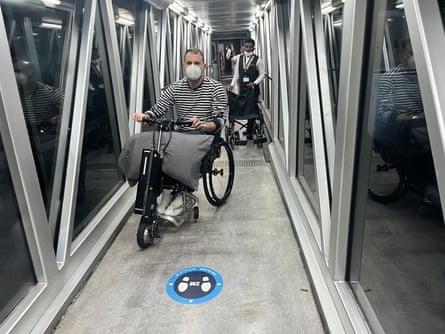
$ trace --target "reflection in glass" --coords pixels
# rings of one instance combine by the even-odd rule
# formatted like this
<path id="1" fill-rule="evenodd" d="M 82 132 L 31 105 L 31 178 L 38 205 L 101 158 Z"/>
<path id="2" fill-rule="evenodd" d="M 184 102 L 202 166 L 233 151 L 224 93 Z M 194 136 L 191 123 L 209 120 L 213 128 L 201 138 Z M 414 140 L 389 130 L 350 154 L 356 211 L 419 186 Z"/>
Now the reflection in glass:
<path id="1" fill-rule="evenodd" d="M 314 135 L 313 131 L 311 114 L 312 112 L 309 100 L 308 81 L 308 76 L 305 58 L 305 53 L 302 45 L 300 55 L 300 71 L 301 75 L 299 79 L 299 83 L 300 91 L 298 92 L 299 96 L 299 100 L 298 109 L 299 109 L 298 118 L 297 159 L 298 157 L 296 175 L 298 176 L 315 213 L 319 216 L 320 208 L 317 181 L 316 176 L 315 157 L 313 149 L 313 141 Z"/>
<path id="2" fill-rule="evenodd" d="M 280 143 L 284 146 L 286 145 L 286 144 L 284 140 L 284 127 L 287 125 L 284 122 L 282 111 L 283 110 L 282 105 L 281 98 L 282 100 L 281 87 L 281 80 L 277 80 L 277 92 L 278 92 L 276 97 L 278 102 L 277 106 L 278 106 L 277 110 L 278 122 L 278 131 L 277 136 Z M 278 79 L 280 79 L 280 75 L 278 72 L 277 75 Z"/>
<path id="3" fill-rule="evenodd" d="M 0 324 L 27 292 L 36 282 L 31 260 L 24 233 L 19 210 L 12 183 L 8 165 L 2 141 L 0 136 L 0 218 L 0 258 Z"/>
<path id="4" fill-rule="evenodd" d="M 59 142 L 59 131 L 64 98 L 63 93 L 65 84 L 64 80 L 66 71 L 67 53 L 63 52 L 69 42 L 69 33 L 72 11 L 63 10 L 59 10 L 56 6 L 48 8 L 41 3 L 34 3 L 24 4 L 7 2 L 2 8 L 7 32 L 9 36 L 10 50 L 13 60 L 17 83 L 36 165 L 43 197 L 48 213 L 54 178 L 57 147 Z"/>
<path id="5" fill-rule="evenodd" d="M 161 41 L 162 11 L 153 6 L 151 8 L 151 19 L 152 31 L 155 38 L 156 52 L 157 57 L 158 55 L 158 62 L 160 62 L 161 50 Z M 193 43 L 192 43 L 192 45 L 197 45 Z"/>
<path id="6" fill-rule="evenodd" d="M 74 237 L 79 234 L 89 221 L 91 216 L 99 210 L 123 181 L 123 177 L 117 166 L 117 158 L 120 152 L 120 145 L 118 137 L 116 117 L 112 98 L 106 94 L 106 89 L 103 74 L 107 69 L 103 62 L 105 55 L 97 46 L 95 34 L 94 38 L 90 72 L 90 78 L 87 102 L 87 106 L 81 162 L 78 184 L 78 191 L 74 230 Z"/>
<path id="7" fill-rule="evenodd" d="M 444 27 L 444 31 L 445 29 L 445 0 L 438 0 L 438 4 L 440 9 L 442 20 L 443 25 Z"/>
<path id="8" fill-rule="evenodd" d="M 152 61 L 153 59 L 147 56 L 147 58 L 145 61 L 144 91 L 143 100 L 143 110 L 148 110 L 156 101 L 155 81 L 155 77 L 154 72 L 159 70 Z M 147 35 L 146 54 L 148 55 L 152 54 L 150 52 L 151 48 L 156 48 L 155 41 L 151 40 L 153 25 L 149 25 L 151 26 L 147 26 Z M 166 117 L 171 117 L 171 115 L 166 115 Z M 182 57 L 181 60 L 182 63 Z"/>
<path id="9" fill-rule="evenodd" d="M 370 121 L 373 139 L 369 178 L 369 196 L 367 205 L 360 278 L 360 283 L 384 328 L 389 333 L 440 333 L 445 329 L 445 286 L 444 282 L 445 230 L 426 123 L 413 53 L 403 9 L 389 8 L 386 13 L 385 28 L 381 44 L 394 66 L 385 71 L 385 65 L 381 62 L 374 64 L 371 93 Z"/>
<path id="10" fill-rule="evenodd" d="M 336 115 L 338 95 L 338 84 L 340 69 L 341 44 L 342 40 L 343 22 L 343 6 L 334 11 L 326 14 L 323 17 L 324 32 L 326 40 L 327 59 L 329 71 L 329 78 L 333 99 L 334 109 Z"/>
<path id="11" fill-rule="evenodd" d="M 113 0 L 113 9 L 114 9 L 116 29 L 121 63 L 125 94 L 127 103 L 129 103 L 130 97 L 131 70 L 133 53 L 134 29 L 136 13 L 136 3 L 134 2 L 118 0 Z"/>
<path id="12" fill-rule="evenodd" d="M 319 204 L 319 199 L 317 187 L 317 183 L 315 169 L 315 165 L 313 147 L 313 138 L 311 118 L 309 99 L 306 91 L 306 105 L 304 121 L 304 135 L 303 158 L 303 163 L 302 178 L 303 176 L 307 195 L 308 195 L 315 210 L 318 214 L 320 209 Z"/>

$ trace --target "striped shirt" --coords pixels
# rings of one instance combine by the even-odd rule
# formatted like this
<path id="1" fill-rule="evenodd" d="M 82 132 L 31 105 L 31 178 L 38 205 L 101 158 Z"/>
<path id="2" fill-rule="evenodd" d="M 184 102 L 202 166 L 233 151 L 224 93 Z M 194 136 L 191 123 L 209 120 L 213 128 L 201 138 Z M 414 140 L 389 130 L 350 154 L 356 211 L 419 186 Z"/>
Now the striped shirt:
<path id="1" fill-rule="evenodd" d="M 62 110 L 64 97 L 62 92 L 56 88 L 37 81 L 35 91 L 31 95 L 20 93 L 24 115 L 27 122 L 34 124 L 45 122 L 50 122 L 51 118 L 60 114 Z"/>
<path id="2" fill-rule="evenodd" d="M 190 88 L 189 84 L 187 79 L 183 79 L 173 83 L 164 89 L 158 101 L 147 113 L 151 112 L 157 117 L 162 117 L 165 113 L 170 112 L 177 116 L 175 118 L 188 120 L 194 117 L 204 120 L 210 120 L 215 122 L 218 129 L 224 124 L 224 116 L 227 108 L 228 100 L 225 88 L 221 83 L 211 78 L 204 77 L 201 85 L 194 89 Z M 188 128 L 189 131 L 194 128 Z"/>
<path id="3" fill-rule="evenodd" d="M 417 114 L 423 112 L 423 105 L 417 75 L 415 70 L 409 70 L 401 64 L 392 70 L 386 73 L 381 76 L 379 82 L 377 116 L 379 121 L 380 121 L 386 124 L 392 121 L 397 115 L 406 113 L 411 114 Z"/>

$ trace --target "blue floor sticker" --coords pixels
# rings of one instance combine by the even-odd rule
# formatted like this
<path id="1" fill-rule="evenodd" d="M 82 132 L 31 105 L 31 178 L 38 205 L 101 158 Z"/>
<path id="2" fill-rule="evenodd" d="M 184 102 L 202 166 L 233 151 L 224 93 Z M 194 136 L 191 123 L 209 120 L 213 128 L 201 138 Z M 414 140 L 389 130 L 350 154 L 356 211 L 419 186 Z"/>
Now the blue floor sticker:
<path id="1" fill-rule="evenodd" d="M 191 267 L 182 270 L 173 275 L 169 280 L 167 284 L 167 292 L 172 299 L 183 304 L 198 304 L 209 301 L 219 294 L 223 286 L 223 280 L 219 273 L 212 269 L 204 267 Z"/>

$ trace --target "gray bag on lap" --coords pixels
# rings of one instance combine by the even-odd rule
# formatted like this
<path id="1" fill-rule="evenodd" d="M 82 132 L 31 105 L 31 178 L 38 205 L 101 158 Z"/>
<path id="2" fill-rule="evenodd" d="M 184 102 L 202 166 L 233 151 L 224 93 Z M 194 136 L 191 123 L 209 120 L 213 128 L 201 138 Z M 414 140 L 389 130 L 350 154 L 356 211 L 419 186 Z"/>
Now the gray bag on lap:
<path id="1" fill-rule="evenodd" d="M 197 189 L 199 183 L 201 162 L 205 155 L 209 152 L 214 136 L 210 135 L 190 134 L 178 132 L 163 132 L 161 140 L 161 147 L 160 151 L 165 153 L 163 155 L 162 172 L 195 190 Z M 124 146 L 118 160 L 118 164 L 131 186 L 135 185 L 139 177 L 139 171 L 143 149 L 154 149 L 158 142 L 158 132 L 155 133 L 155 138 L 153 144 L 153 131 L 148 131 L 131 136 Z"/>

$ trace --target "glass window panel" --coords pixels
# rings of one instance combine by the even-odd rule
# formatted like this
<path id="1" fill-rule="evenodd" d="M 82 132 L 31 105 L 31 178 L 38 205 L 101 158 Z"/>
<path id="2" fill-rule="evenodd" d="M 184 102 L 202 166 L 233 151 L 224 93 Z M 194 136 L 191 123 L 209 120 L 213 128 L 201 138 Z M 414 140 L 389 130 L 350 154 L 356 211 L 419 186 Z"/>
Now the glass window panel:
<path id="1" fill-rule="evenodd" d="M 444 27 L 444 31 L 445 29 L 445 0 L 438 0 L 438 2 L 441 14 L 442 20 Z"/>
<path id="2" fill-rule="evenodd" d="M 63 4 L 46 7 L 43 3 L 31 2 L 27 3 L 4 1 L 2 8 L 7 32 L 9 37 L 10 51 L 13 59 L 16 76 L 25 119 L 31 143 L 45 205 L 48 213 L 54 178 L 57 147 L 59 142 L 59 130 L 63 105 L 68 53 L 64 51 L 68 48 L 72 24 L 73 8 L 69 1 L 64 1 Z"/>
<path id="3" fill-rule="evenodd" d="M 304 138 L 303 152 L 302 156 L 303 162 L 302 174 L 303 182 L 306 192 L 315 211 L 318 213 L 320 209 L 319 206 L 319 199 L 317 187 L 317 183 L 315 169 L 315 165 L 313 147 L 313 136 L 311 118 L 310 106 L 307 93 L 306 94 L 305 102 L 306 107 L 304 113 L 304 132 L 303 130 Z"/>
<path id="4" fill-rule="evenodd" d="M 20 214 L 16 198 L 11 179 L 9 168 L 4 149 L 1 137 L 0 138 L 0 217 L 0 259 L 0 324 L 36 282 L 36 280 L 30 256 L 25 237 Z"/>
<path id="5" fill-rule="evenodd" d="M 329 78 L 335 114 L 337 110 L 338 90 L 338 84 L 340 69 L 341 46 L 343 25 L 343 7 L 341 7 L 323 16 L 324 32 L 326 41 L 327 61 L 329 72 Z"/>
<path id="6" fill-rule="evenodd" d="M 87 102 L 87 107 L 78 189 L 74 231 L 74 238 L 87 225 L 93 215 L 102 207 L 124 180 L 122 175 L 118 168 L 117 159 L 120 153 L 120 144 L 117 129 L 116 113 L 113 99 L 111 95 L 111 83 L 104 81 L 104 77 L 109 77 L 109 72 L 106 65 L 106 53 L 100 48 L 94 33 L 90 75 L 90 79 Z"/>
<path id="7" fill-rule="evenodd" d="M 289 9 L 290 1 L 283 1 L 278 10 L 281 12 L 278 15 L 277 28 L 281 36 L 278 40 L 278 45 L 283 40 L 283 45 L 281 46 L 283 50 L 283 54 L 280 60 L 280 67 L 285 65 L 286 80 L 290 83 L 289 76 L 289 61 L 288 57 L 289 43 L 290 21 L 290 15 L 291 11 Z"/>
<path id="8" fill-rule="evenodd" d="M 303 44 L 301 44 L 300 53 L 300 84 L 298 85 L 300 90 L 299 95 L 298 122 L 297 155 L 297 166 L 296 175 L 298 176 L 315 213 L 319 215 L 320 208 L 316 175 L 313 145 L 313 139 L 315 135 L 312 130 L 311 109 L 309 99 L 309 95 L 307 78 L 307 72 L 304 48 Z M 302 38 L 300 38 L 300 42 L 302 42 Z"/>
<path id="9" fill-rule="evenodd" d="M 113 0 L 113 8 L 115 16 L 116 34 L 117 32 L 118 43 L 124 86 L 125 94 L 127 103 L 129 103 L 130 97 L 130 93 L 131 71 L 133 55 L 134 31 L 136 12 L 136 2 L 121 0 Z"/>
<path id="10" fill-rule="evenodd" d="M 278 71 L 276 77 L 277 75 L 277 89 L 278 93 L 276 96 L 278 103 L 277 113 L 278 119 L 278 132 L 277 130 L 278 138 L 279 142 L 284 146 L 288 144 L 284 142 L 284 126 L 286 126 L 284 123 L 284 119 L 282 113 L 283 107 L 282 109 L 282 104 L 281 83 L 281 79 L 280 81 L 281 76 L 279 71 Z"/>
<path id="11" fill-rule="evenodd" d="M 366 205 L 364 235 L 360 277 L 360 283 L 386 332 L 391 333 L 440 333 L 445 329 L 445 293 L 444 274 L 445 246 L 445 229 L 425 118 L 411 43 L 403 9 L 390 5 L 385 14 L 385 35 L 381 42 L 384 51 L 395 63 L 389 70 L 384 71 L 383 56 L 379 64 L 374 64 L 371 93 L 370 122 L 373 129 L 371 133 L 373 140 L 368 183 L 370 190 Z"/>
<path id="12" fill-rule="evenodd" d="M 150 52 L 151 48 L 156 48 L 155 41 L 151 41 L 151 35 L 150 31 L 153 27 L 147 27 L 147 43 L 145 65 L 144 90 L 143 110 L 148 110 L 156 101 L 155 84 L 155 80 L 160 80 L 156 76 L 155 72 L 159 73 L 159 71 L 154 65 L 150 56 Z M 170 117 L 167 114 L 166 117 Z M 182 57 L 181 60 L 182 63 Z"/>
<path id="13" fill-rule="evenodd" d="M 158 64 L 160 64 L 161 50 L 161 38 L 162 16 L 162 11 L 152 6 L 151 9 L 151 21 L 152 29 L 151 27 L 154 36 L 154 40 L 156 49 L 156 54 L 158 58 Z"/>

